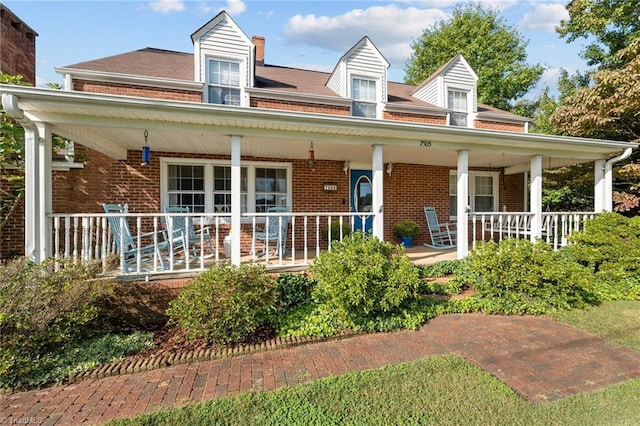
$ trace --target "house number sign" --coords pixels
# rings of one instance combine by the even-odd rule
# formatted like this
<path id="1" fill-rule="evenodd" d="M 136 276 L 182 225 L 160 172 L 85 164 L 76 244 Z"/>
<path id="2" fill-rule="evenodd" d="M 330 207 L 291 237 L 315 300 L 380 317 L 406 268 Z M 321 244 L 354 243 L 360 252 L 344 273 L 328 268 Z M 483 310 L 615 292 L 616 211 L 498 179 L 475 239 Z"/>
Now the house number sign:
<path id="1" fill-rule="evenodd" d="M 328 183 L 324 183 L 323 186 L 324 191 L 332 192 L 336 192 L 338 188 L 337 187 L 337 183 L 330 182 Z"/>

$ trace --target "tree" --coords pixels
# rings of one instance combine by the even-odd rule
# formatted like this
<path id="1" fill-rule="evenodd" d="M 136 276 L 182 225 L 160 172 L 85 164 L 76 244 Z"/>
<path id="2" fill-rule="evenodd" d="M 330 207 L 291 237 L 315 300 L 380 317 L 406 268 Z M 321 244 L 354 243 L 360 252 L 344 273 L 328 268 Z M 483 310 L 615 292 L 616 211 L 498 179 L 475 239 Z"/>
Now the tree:
<path id="1" fill-rule="evenodd" d="M 0 234 L 20 204 L 24 196 L 24 175 L 23 171 L 24 141 L 24 129 L 13 121 L 6 113 L 0 103 Z M 11 76 L 0 72 L 0 83 L 7 84 L 28 85 L 23 80 L 22 76 Z"/>
<path id="2" fill-rule="evenodd" d="M 635 38 L 630 44 L 615 55 L 614 62 L 626 64 L 620 68 L 604 68 L 593 74 L 594 85 L 578 89 L 574 94 L 566 98 L 563 105 L 558 107 L 551 118 L 551 123 L 568 134 L 577 136 L 640 142 L 640 70 L 640 38 Z M 640 206 L 640 164 L 637 164 L 638 156 L 637 150 L 631 160 L 617 170 L 618 184 L 622 184 L 621 190 L 614 193 L 615 211 L 626 211 Z"/>
<path id="3" fill-rule="evenodd" d="M 511 110 L 513 100 L 520 98 L 538 82 L 544 70 L 541 64 L 531 65 L 527 64 L 526 48 L 528 43 L 516 30 L 508 26 L 495 10 L 470 3 L 456 6 L 449 20 L 444 20 L 424 30 L 421 36 L 411 44 L 412 54 L 405 66 L 406 75 L 405 82 L 417 85 L 457 54 L 462 54 L 478 76 L 478 101 L 502 109 Z"/>
<path id="4" fill-rule="evenodd" d="M 557 30 L 561 37 L 566 37 L 568 43 L 583 37 L 589 41 L 584 48 L 581 55 L 587 61 L 588 65 L 604 68 L 621 68 L 630 58 L 618 57 L 616 53 L 627 47 L 633 39 L 640 35 L 640 9 L 637 0 L 572 0 L 566 6 L 569 16 L 569 20 L 563 20 Z"/>

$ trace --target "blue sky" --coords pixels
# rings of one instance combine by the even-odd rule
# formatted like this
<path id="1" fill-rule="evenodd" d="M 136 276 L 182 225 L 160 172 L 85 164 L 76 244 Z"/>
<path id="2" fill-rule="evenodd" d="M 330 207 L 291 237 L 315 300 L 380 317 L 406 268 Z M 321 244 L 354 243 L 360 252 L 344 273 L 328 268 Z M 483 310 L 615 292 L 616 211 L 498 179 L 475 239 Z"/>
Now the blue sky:
<path id="1" fill-rule="evenodd" d="M 37 85 L 53 82 L 62 83 L 62 78 L 53 68 L 149 47 L 186 52 L 193 52 L 190 35 L 216 15 L 221 10 L 226 10 L 248 36 L 261 35 L 266 38 L 265 61 L 269 64 L 330 71 L 340 57 L 364 35 L 368 35 L 391 64 L 389 75 L 391 81 L 403 81 L 404 65 L 410 54 L 410 44 L 427 27 L 450 16 L 455 0 L 341 1 L 306 0 L 286 1 L 242 0 L 204 1 L 168 0 L 142 1 L 123 0 L 119 1 L 3 1 L 3 3 L 37 32 Z M 547 67 L 542 83 L 554 87 L 560 67 L 572 72 L 585 69 L 585 63 L 578 55 L 583 44 L 581 40 L 568 44 L 553 30 L 567 14 L 565 8 L 567 0 L 481 0 L 483 4 L 496 8 L 507 24 L 513 26 L 529 40 L 528 63 L 541 63 Z"/>

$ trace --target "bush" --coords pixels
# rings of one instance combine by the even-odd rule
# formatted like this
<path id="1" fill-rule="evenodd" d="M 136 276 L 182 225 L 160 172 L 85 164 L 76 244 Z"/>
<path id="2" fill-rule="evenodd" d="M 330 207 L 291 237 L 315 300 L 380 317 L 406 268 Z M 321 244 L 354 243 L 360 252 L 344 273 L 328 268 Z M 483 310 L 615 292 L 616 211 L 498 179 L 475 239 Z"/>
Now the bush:
<path id="1" fill-rule="evenodd" d="M 342 227 L 342 237 L 345 238 L 350 235 L 352 231 L 350 225 L 348 221 L 343 221 L 341 226 L 339 220 L 333 220 L 330 225 L 331 233 L 331 240 L 336 241 L 340 240 L 340 232 Z M 325 241 L 328 241 L 329 231 L 329 226 L 325 225 L 321 230 L 322 239 Z"/>
<path id="2" fill-rule="evenodd" d="M 299 306 L 309 305 L 312 301 L 311 292 L 316 283 L 301 273 L 296 274 L 290 273 L 283 273 L 278 276 L 276 282 L 277 304 L 279 312 L 283 313 Z"/>
<path id="3" fill-rule="evenodd" d="M 258 327 L 268 322 L 273 314 L 276 300 L 275 281 L 266 271 L 263 266 L 244 264 L 238 267 L 226 264 L 216 264 L 193 280 L 170 304 L 167 313 L 170 325 L 176 324 L 187 339 L 201 339 L 211 343 L 227 344 L 241 342 L 251 335 Z"/>
<path id="4" fill-rule="evenodd" d="M 540 241 L 532 244 L 529 240 L 508 239 L 498 243 L 492 242 L 480 243 L 469 256 L 468 271 L 463 272 L 471 280 L 477 294 L 463 303 L 477 306 L 480 311 L 516 314 L 537 314 L 585 306 L 589 303 L 596 303 L 596 298 L 589 291 L 592 285 L 590 271 L 576 263 L 562 253 L 556 252 L 547 244 Z"/>
<path id="5" fill-rule="evenodd" d="M 433 264 L 425 265 L 418 266 L 419 272 L 421 278 L 435 278 L 442 277 L 453 274 L 462 270 L 463 266 L 463 261 L 459 260 L 443 260 Z"/>
<path id="6" fill-rule="evenodd" d="M 0 266 L 0 334 L 2 338 L 0 345 L 0 386 L 5 387 L 16 387 L 25 385 L 32 372 L 40 368 L 44 354 L 70 342 L 77 341 L 95 327 L 95 322 L 105 299 L 110 294 L 112 286 L 108 281 L 94 279 L 98 271 L 97 266 L 61 261 L 56 264 L 52 258 L 38 265 L 22 258 Z"/>
<path id="7" fill-rule="evenodd" d="M 394 224 L 392 231 L 393 235 L 400 239 L 407 237 L 414 238 L 420 233 L 420 228 L 418 224 L 412 220 L 408 219 L 404 219 Z"/>
<path id="8" fill-rule="evenodd" d="M 605 213 L 586 223 L 585 230 L 574 233 L 568 237 L 571 244 L 565 248 L 568 254 L 581 264 L 590 268 L 595 275 L 593 291 L 603 300 L 627 299 L 640 300 L 640 217 L 627 218 L 617 213 Z"/>
<path id="9" fill-rule="evenodd" d="M 317 303 L 327 305 L 340 319 L 353 320 L 364 317 L 372 317 L 397 311 L 406 303 L 416 297 L 416 292 L 420 282 L 417 269 L 412 265 L 402 246 L 380 241 L 375 237 L 356 231 L 351 238 L 335 244 L 331 251 L 322 253 L 309 268 L 312 277 L 316 280 L 317 284 L 312 294 Z"/>

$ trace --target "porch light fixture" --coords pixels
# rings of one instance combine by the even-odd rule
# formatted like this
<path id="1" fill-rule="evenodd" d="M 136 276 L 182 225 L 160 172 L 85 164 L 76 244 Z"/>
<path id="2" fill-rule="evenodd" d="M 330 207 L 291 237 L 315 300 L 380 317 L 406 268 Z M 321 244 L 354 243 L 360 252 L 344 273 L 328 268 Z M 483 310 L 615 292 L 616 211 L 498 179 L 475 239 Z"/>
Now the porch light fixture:
<path id="1" fill-rule="evenodd" d="M 150 148 L 148 144 L 148 130 L 145 129 L 144 134 L 145 143 L 142 148 L 142 158 L 141 167 L 146 167 L 150 166 L 150 162 L 151 158 Z"/>
<path id="2" fill-rule="evenodd" d="M 313 142 L 310 143 L 310 148 L 308 154 L 308 165 L 313 169 L 315 165 L 315 155 L 314 151 Z"/>
<path id="3" fill-rule="evenodd" d="M 349 160 L 345 160 L 343 164 L 343 170 L 345 174 L 346 175 L 347 175 L 350 169 L 350 162 Z"/>
<path id="4" fill-rule="evenodd" d="M 391 176 L 394 166 L 394 164 L 390 162 L 388 162 L 386 167 L 386 171 L 389 176 Z"/>

